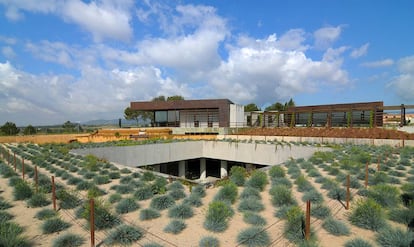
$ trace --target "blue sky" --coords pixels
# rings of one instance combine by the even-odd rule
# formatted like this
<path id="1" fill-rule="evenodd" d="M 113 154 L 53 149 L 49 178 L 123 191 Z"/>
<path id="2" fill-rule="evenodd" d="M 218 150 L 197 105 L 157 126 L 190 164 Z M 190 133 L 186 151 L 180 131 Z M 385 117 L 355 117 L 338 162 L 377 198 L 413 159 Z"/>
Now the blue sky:
<path id="1" fill-rule="evenodd" d="M 92 1 L 70 0 L 0 0 L 0 125 L 9 120 L 21 126 L 63 123 L 68 120 L 75 122 L 97 119 L 121 118 L 130 101 L 148 100 L 160 95 L 183 95 L 186 99 L 227 98 L 238 104 L 254 103 L 263 107 L 278 101 L 283 102 L 293 98 L 297 105 L 306 105 L 374 101 L 384 101 L 384 105 L 414 104 L 414 1 L 363 1 L 357 0 L 337 1 L 219 0 L 190 1 L 148 0 L 139 1 L 125 0 L 98 0 Z"/>

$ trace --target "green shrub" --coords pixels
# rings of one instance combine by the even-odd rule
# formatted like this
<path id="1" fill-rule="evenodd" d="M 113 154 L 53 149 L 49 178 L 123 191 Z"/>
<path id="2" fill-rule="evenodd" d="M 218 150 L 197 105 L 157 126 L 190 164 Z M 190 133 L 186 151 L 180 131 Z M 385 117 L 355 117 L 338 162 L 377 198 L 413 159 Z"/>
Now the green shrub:
<path id="1" fill-rule="evenodd" d="M 57 212 L 55 210 L 51 209 L 43 209 L 39 211 L 38 211 L 35 216 L 35 218 L 39 219 L 40 220 L 48 219 L 53 217 L 57 216 Z"/>
<path id="2" fill-rule="evenodd" d="M 53 242 L 52 246 L 55 247 L 77 247 L 81 246 L 85 243 L 85 239 L 81 236 L 75 234 L 69 233 L 67 233 L 56 238 Z"/>
<path id="3" fill-rule="evenodd" d="M 28 198 L 27 202 L 28 206 L 33 208 L 46 206 L 50 204 L 51 202 L 46 196 L 44 193 L 37 193 L 33 195 L 32 196 L 29 200 Z"/>
<path id="4" fill-rule="evenodd" d="M 108 201 L 113 204 L 114 203 L 118 202 L 122 199 L 122 195 L 118 193 L 114 193 L 110 195 Z"/>
<path id="5" fill-rule="evenodd" d="M 385 225 L 385 214 L 381 206 L 372 199 L 367 199 L 361 200 L 356 201 L 349 216 L 349 220 L 352 224 L 357 226 L 363 228 L 376 231 L 381 228 Z"/>
<path id="6" fill-rule="evenodd" d="M 238 208 L 239 211 L 246 211 L 259 212 L 264 210 L 264 206 L 263 203 L 255 198 L 247 198 L 240 201 Z"/>
<path id="7" fill-rule="evenodd" d="M 0 224 L 2 224 L 12 219 L 13 217 L 15 217 L 6 211 L 0 210 Z"/>
<path id="8" fill-rule="evenodd" d="M 245 222 L 252 225 L 257 226 L 265 226 L 266 224 L 266 220 L 261 216 L 255 213 L 251 212 L 247 212 L 243 214 L 243 218 L 244 222 Z"/>
<path id="9" fill-rule="evenodd" d="M 237 237 L 237 241 L 239 245 L 250 246 L 268 246 L 270 243 L 270 239 L 267 233 L 263 228 L 257 227 L 250 227 L 240 232 Z"/>
<path id="10" fill-rule="evenodd" d="M 239 186 L 243 186 L 245 182 L 247 174 L 246 170 L 244 167 L 238 166 L 232 166 L 230 170 L 230 181 L 232 181 L 235 185 Z"/>
<path id="11" fill-rule="evenodd" d="M 166 179 L 162 177 L 157 177 L 154 182 L 150 185 L 151 189 L 151 190 L 153 193 L 154 194 L 164 194 L 167 190 L 166 186 L 168 183 Z"/>
<path id="12" fill-rule="evenodd" d="M 197 185 L 193 187 L 192 186 L 191 195 L 198 195 L 200 197 L 204 197 L 206 194 L 205 189 L 203 185 Z"/>
<path id="13" fill-rule="evenodd" d="M 261 191 L 263 191 L 265 187 L 268 182 L 267 176 L 265 172 L 258 170 L 254 170 L 250 177 L 246 182 L 246 186 L 255 188 Z"/>
<path id="14" fill-rule="evenodd" d="M 14 200 L 25 200 L 31 198 L 31 197 L 33 194 L 32 188 L 30 186 L 26 181 L 21 180 L 15 184 L 13 192 Z"/>
<path id="15" fill-rule="evenodd" d="M 297 185 L 297 189 L 300 193 L 301 192 L 307 191 L 313 189 L 313 187 L 304 175 L 300 175 L 300 176 L 296 178 L 295 183 Z"/>
<path id="16" fill-rule="evenodd" d="M 42 225 L 42 233 L 45 234 L 50 234 L 55 232 L 59 232 L 68 228 L 72 225 L 68 223 L 59 218 L 49 218 L 44 221 Z"/>
<path id="17" fill-rule="evenodd" d="M 3 163 L 0 163 L 0 174 L 1 174 L 3 178 L 9 178 L 15 175 L 16 175 L 16 174 L 13 169 L 9 166 Z"/>
<path id="18" fill-rule="evenodd" d="M 202 201 L 200 196 L 197 194 L 190 194 L 190 196 L 189 196 L 183 200 L 183 203 L 190 205 L 190 206 L 199 207 L 202 205 Z"/>
<path id="19" fill-rule="evenodd" d="M 232 204 L 236 201 L 237 197 L 238 190 L 236 185 L 233 183 L 229 183 L 220 188 L 220 189 L 213 199 L 216 201 L 224 201 L 228 202 Z"/>
<path id="20" fill-rule="evenodd" d="M 108 175 L 110 179 L 119 179 L 121 176 L 120 172 L 109 172 Z"/>
<path id="21" fill-rule="evenodd" d="M 252 199 L 261 200 L 261 198 L 260 191 L 252 187 L 245 187 L 241 194 L 240 195 L 240 199 L 248 199 L 248 198 Z"/>
<path id="22" fill-rule="evenodd" d="M 285 171 L 283 167 L 278 165 L 274 165 L 276 166 L 272 166 L 269 171 L 269 176 L 272 178 L 281 178 L 286 176 Z"/>
<path id="23" fill-rule="evenodd" d="M 413 232 L 409 229 L 405 230 L 399 229 L 401 228 L 384 227 L 378 232 L 376 236 L 376 240 L 381 246 L 400 247 L 410 246 L 410 245 L 414 239 L 414 232 Z"/>
<path id="24" fill-rule="evenodd" d="M 389 208 L 394 207 L 399 204 L 400 200 L 400 193 L 398 188 L 394 186 L 385 184 L 381 184 L 370 187 L 368 191 L 368 197 L 373 199 L 374 200 L 379 204 L 384 207 L 388 207 Z"/>
<path id="25" fill-rule="evenodd" d="M 350 240 L 345 243 L 344 247 L 373 247 L 373 245 L 369 242 L 361 238 L 357 238 Z"/>
<path id="26" fill-rule="evenodd" d="M 63 190 L 59 190 L 56 192 L 56 196 L 59 201 L 59 207 L 63 209 L 71 209 L 76 207 L 80 205 L 81 203 L 79 194 L 75 191 L 69 191 L 65 190 L 61 189 Z"/>
<path id="27" fill-rule="evenodd" d="M 390 209 L 389 213 L 389 217 L 391 221 L 392 220 L 396 222 L 404 224 L 408 226 L 411 222 L 414 222 L 414 203 L 411 203 L 408 208 L 396 208 Z"/>
<path id="28" fill-rule="evenodd" d="M 286 218 L 286 222 L 284 228 L 284 236 L 289 240 L 294 242 L 298 242 L 304 239 L 304 215 L 302 211 L 299 207 L 296 206 L 291 208 L 287 211 Z"/>
<path id="29" fill-rule="evenodd" d="M 169 217 L 174 218 L 184 219 L 191 218 L 193 215 L 193 209 L 187 204 L 183 204 L 185 203 L 178 205 L 176 205 L 174 206 L 169 209 L 168 214 Z"/>
<path id="30" fill-rule="evenodd" d="M 181 220 L 173 220 L 164 228 L 164 232 L 176 234 L 180 233 L 180 232 L 186 228 L 186 224 Z"/>
<path id="31" fill-rule="evenodd" d="M 82 190 L 80 191 L 88 190 L 92 185 L 93 187 L 93 184 L 87 181 L 82 181 L 78 183 L 76 187 L 77 190 Z"/>
<path id="32" fill-rule="evenodd" d="M 128 194 L 134 191 L 134 187 L 128 184 L 129 185 L 121 184 L 120 184 L 115 187 L 115 191 L 120 194 Z"/>
<path id="33" fill-rule="evenodd" d="M 175 203 L 175 201 L 173 197 L 169 195 L 160 195 L 155 197 L 151 200 L 150 207 L 159 210 L 163 210 L 168 208 L 174 205 Z"/>
<path id="34" fill-rule="evenodd" d="M 140 212 L 140 220 L 149 220 L 157 218 L 161 216 L 160 212 L 156 210 L 149 208 L 145 209 L 142 209 Z"/>
<path id="35" fill-rule="evenodd" d="M 207 236 L 202 238 L 201 238 L 199 242 L 199 247 L 218 247 L 220 246 L 219 241 L 218 239 L 212 236 Z"/>
<path id="36" fill-rule="evenodd" d="M 9 247 L 21 247 L 30 246 L 28 240 L 23 236 L 21 236 L 23 229 L 22 227 L 13 222 L 7 222 L 0 224 L 0 246 Z"/>
<path id="37" fill-rule="evenodd" d="M 341 221 L 337 220 L 332 217 L 328 217 L 327 220 L 326 218 L 322 224 L 322 227 L 328 232 L 336 236 L 347 235 L 351 234 L 350 233 L 349 227 L 344 223 Z"/>
<path id="38" fill-rule="evenodd" d="M 83 174 L 83 178 L 88 179 L 92 179 L 95 175 L 95 173 L 93 172 L 85 172 L 87 173 Z"/>
<path id="39" fill-rule="evenodd" d="M 281 185 L 283 185 L 289 188 L 293 187 L 292 186 L 292 183 L 288 178 L 284 177 L 280 178 L 272 178 L 271 180 L 272 186 Z"/>
<path id="40" fill-rule="evenodd" d="M 152 198 L 154 194 L 152 190 L 149 186 L 144 186 L 142 187 L 137 189 L 134 193 L 134 197 L 138 200 L 140 201 L 145 200 Z"/>
<path id="41" fill-rule="evenodd" d="M 204 228 L 210 231 L 215 232 L 222 232 L 227 228 L 227 224 L 229 219 L 233 214 L 233 212 L 229 205 L 227 203 L 220 201 L 215 201 L 210 203 L 207 211 L 206 216 L 204 223 Z"/>
<path id="42" fill-rule="evenodd" d="M 94 217 L 95 223 L 95 227 L 97 230 L 106 229 L 112 228 L 120 224 L 120 219 L 115 215 L 111 213 L 107 205 L 104 205 L 101 201 L 97 200 L 95 200 L 94 215 L 96 216 Z M 88 221 L 90 220 L 90 211 L 91 213 L 90 205 L 89 201 L 85 202 L 79 210 L 77 214 L 82 218 L 83 218 Z"/>
<path id="43" fill-rule="evenodd" d="M 295 203 L 295 199 L 293 198 L 292 191 L 287 187 L 283 185 L 278 185 L 272 187 L 269 192 L 272 197 L 272 203 L 274 206 L 291 205 Z"/>
<path id="44" fill-rule="evenodd" d="M 143 231 L 137 228 L 137 227 L 126 225 L 121 225 L 112 231 L 106 239 L 104 240 L 105 244 L 110 245 L 108 246 L 114 245 L 118 245 L 127 246 L 132 244 L 137 241 L 143 237 Z"/>
<path id="45" fill-rule="evenodd" d="M 369 185 L 377 185 L 383 183 L 388 183 L 389 179 L 389 177 L 385 172 L 379 171 L 380 172 L 376 172 L 373 176 L 370 176 L 368 181 L 369 183 Z"/>
<path id="46" fill-rule="evenodd" d="M 327 194 L 329 198 L 336 200 L 343 201 L 341 200 L 346 200 L 346 191 L 345 189 L 340 187 L 337 185 L 336 185 L 329 190 Z"/>
<path id="47" fill-rule="evenodd" d="M 123 174 L 130 174 L 133 172 L 129 169 L 127 168 L 123 168 L 119 171 Z"/>
<path id="48" fill-rule="evenodd" d="M 315 204 L 317 205 L 312 205 L 311 212 L 311 216 L 312 216 L 318 219 L 324 219 L 329 216 L 331 215 L 331 211 L 330 211 L 329 207 L 325 206 L 322 204 Z"/>
<path id="49" fill-rule="evenodd" d="M 108 175 L 99 175 L 101 176 L 96 176 L 93 178 L 93 182 L 99 185 L 106 184 L 111 182 L 111 180 Z"/>
<path id="50" fill-rule="evenodd" d="M 177 181 L 172 182 L 168 187 L 168 190 L 183 190 L 184 188 L 184 187 L 181 182 Z"/>
<path id="51" fill-rule="evenodd" d="M 70 185 L 77 185 L 83 181 L 81 178 L 75 177 L 71 177 L 73 178 L 69 178 L 67 182 L 69 186 Z"/>
<path id="52" fill-rule="evenodd" d="M 168 194 L 176 200 L 178 200 L 186 197 L 186 195 L 184 191 L 182 190 L 177 189 L 169 191 L 169 193 Z"/>
<path id="53" fill-rule="evenodd" d="M 151 181 L 155 180 L 156 176 L 150 171 L 145 171 L 142 175 L 141 179 L 144 181 Z"/>
<path id="54" fill-rule="evenodd" d="M 135 211 L 136 210 L 140 207 L 139 206 L 133 198 L 123 198 L 125 199 L 121 199 L 116 206 L 115 209 L 118 214 L 124 214 Z"/>
<path id="55" fill-rule="evenodd" d="M 302 197 L 302 201 L 304 202 L 308 201 L 308 200 L 312 202 L 312 203 L 319 204 L 323 202 L 323 198 L 322 194 L 317 191 L 314 189 L 305 192 Z"/>
<path id="56" fill-rule="evenodd" d="M 0 210 L 4 210 L 12 207 L 13 206 L 2 197 L 0 197 Z"/>

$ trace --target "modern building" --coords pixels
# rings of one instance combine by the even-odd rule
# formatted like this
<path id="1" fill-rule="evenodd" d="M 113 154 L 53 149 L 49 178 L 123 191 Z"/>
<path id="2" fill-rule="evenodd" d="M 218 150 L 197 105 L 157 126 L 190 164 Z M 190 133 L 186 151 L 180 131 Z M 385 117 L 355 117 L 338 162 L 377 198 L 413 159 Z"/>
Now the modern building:
<path id="1" fill-rule="evenodd" d="M 162 101 L 153 101 L 131 102 L 130 107 L 135 110 L 152 112 L 154 117 L 153 122 L 154 127 L 169 127 L 192 128 L 211 128 L 234 127 L 243 126 L 244 122 L 244 106 L 235 104 L 231 101 L 227 99 L 206 99 L 204 100 L 184 100 Z"/>

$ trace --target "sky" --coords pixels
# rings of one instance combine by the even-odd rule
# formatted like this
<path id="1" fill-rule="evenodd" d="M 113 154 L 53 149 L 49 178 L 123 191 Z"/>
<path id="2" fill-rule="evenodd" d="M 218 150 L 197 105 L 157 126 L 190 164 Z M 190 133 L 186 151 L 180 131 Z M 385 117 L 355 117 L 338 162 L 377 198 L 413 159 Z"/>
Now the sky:
<path id="1" fill-rule="evenodd" d="M 91 1 L 73 0 L 0 0 L 0 126 L 9 120 L 19 126 L 59 124 L 69 121 L 81 123 L 90 120 L 123 118 L 124 109 L 133 101 L 145 101 L 161 95 L 167 96 L 180 95 L 187 99 L 203 99 L 226 98 L 238 104 L 254 103 L 263 108 L 276 102 L 285 102 L 292 98 L 298 106 L 375 101 L 384 101 L 384 105 L 414 104 L 414 1 L 408 0 L 391 1 L 387 0 L 259 0 L 180 0 L 95 0 Z"/>

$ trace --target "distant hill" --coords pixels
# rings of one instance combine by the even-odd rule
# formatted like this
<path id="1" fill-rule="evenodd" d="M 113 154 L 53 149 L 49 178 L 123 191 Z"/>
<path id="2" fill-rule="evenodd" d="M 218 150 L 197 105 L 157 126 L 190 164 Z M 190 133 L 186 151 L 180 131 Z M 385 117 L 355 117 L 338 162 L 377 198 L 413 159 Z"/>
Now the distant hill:
<path id="1" fill-rule="evenodd" d="M 108 120 L 100 119 L 98 120 L 92 120 L 84 122 L 81 122 L 81 125 L 92 126 L 118 126 L 119 124 L 119 119 L 112 119 Z M 135 120 L 129 120 L 121 119 L 121 123 L 122 127 L 126 127 L 137 126 L 137 124 Z"/>

